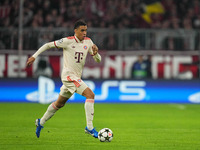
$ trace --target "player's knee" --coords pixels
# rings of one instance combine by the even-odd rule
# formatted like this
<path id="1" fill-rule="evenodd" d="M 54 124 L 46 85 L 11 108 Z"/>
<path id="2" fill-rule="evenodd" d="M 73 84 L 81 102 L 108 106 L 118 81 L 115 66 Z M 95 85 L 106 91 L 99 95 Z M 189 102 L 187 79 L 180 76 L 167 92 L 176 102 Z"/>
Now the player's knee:
<path id="1" fill-rule="evenodd" d="M 88 93 L 84 96 L 88 99 L 94 99 L 95 95 L 92 91 Z"/>
<path id="2" fill-rule="evenodd" d="M 60 109 L 61 108 L 65 105 L 65 103 L 61 103 L 57 102 L 56 104 L 55 102 L 55 106 Z"/>
<path id="3" fill-rule="evenodd" d="M 87 88 L 83 93 L 82 95 L 86 97 L 88 99 L 94 99 L 95 95 L 91 89 Z"/>
<path id="4" fill-rule="evenodd" d="M 92 95 L 92 99 L 96 98 L 95 97 L 95 93 L 94 95 L 93 91 L 91 97 Z"/>
<path id="5" fill-rule="evenodd" d="M 63 103 L 59 105 L 59 109 L 60 108 L 64 107 L 65 103 L 64 105 Z"/>
<path id="6" fill-rule="evenodd" d="M 93 92 L 90 92 L 89 97 L 89 99 L 94 99 L 95 95 Z"/>

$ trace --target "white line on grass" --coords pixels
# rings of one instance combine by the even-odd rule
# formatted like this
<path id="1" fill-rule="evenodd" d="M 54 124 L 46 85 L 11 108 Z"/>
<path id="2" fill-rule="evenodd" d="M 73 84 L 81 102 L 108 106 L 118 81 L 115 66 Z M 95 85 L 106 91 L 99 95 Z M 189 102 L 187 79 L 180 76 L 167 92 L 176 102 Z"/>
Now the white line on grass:
<path id="1" fill-rule="evenodd" d="M 169 106 L 182 110 L 186 109 L 186 106 L 182 104 L 177 104 L 173 103 L 169 105 Z"/>

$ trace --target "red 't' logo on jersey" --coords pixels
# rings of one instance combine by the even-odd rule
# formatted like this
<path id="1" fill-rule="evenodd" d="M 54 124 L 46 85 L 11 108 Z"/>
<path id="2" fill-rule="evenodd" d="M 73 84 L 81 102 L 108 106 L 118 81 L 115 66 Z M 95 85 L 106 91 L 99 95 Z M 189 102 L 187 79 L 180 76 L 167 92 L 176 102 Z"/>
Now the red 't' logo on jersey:
<path id="1" fill-rule="evenodd" d="M 77 59 L 76 63 L 80 63 L 81 62 L 79 61 L 83 59 L 82 55 L 83 57 L 83 53 L 81 52 L 75 52 L 75 59 Z"/>

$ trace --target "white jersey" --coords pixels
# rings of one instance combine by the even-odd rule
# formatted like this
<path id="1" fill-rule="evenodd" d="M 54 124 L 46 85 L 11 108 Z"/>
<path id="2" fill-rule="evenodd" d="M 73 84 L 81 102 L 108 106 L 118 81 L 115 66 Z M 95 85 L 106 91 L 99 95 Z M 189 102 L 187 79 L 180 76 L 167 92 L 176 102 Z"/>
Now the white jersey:
<path id="1" fill-rule="evenodd" d="M 62 38 L 62 39 L 55 41 L 54 40 L 54 45 L 58 48 L 63 48 L 63 68 L 61 77 L 62 81 L 67 81 L 76 80 L 81 78 L 83 69 L 88 52 L 92 55 L 93 55 L 93 53 L 92 49 L 93 43 L 91 39 L 86 37 L 83 41 L 80 41 L 76 36 L 72 36 L 70 37 Z"/>

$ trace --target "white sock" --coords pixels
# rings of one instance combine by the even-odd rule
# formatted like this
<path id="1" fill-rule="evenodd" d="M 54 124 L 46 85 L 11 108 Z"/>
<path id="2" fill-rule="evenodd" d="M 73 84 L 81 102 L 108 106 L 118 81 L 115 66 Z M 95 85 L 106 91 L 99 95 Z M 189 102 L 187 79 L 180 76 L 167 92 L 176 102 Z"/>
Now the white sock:
<path id="1" fill-rule="evenodd" d="M 43 126 L 47 120 L 49 120 L 55 113 L 59 108 L 56 107 L 54 103 L 50 104 L 48 108 L 47 109 L 47 110 L 43 116 L 40 121 L 40 125 L 42 125 Z"/>
<path id="2" fill-rule="evenodd" d="M 86 99 L 85 104 L 85 112 L 86 116 L 87 128 L 90 130 L 94 129 L 93 128 L 93 124 L 94 110 L 94 99 Z"/>

